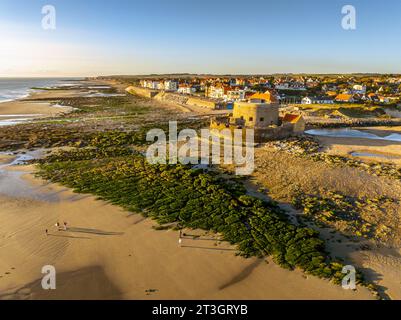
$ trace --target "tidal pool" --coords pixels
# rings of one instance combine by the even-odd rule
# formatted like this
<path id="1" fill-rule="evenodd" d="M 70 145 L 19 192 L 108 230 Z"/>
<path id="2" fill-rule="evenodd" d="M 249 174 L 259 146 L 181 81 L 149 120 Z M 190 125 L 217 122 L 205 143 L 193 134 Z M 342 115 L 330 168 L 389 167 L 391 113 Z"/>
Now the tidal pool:
<path id="1" fill-rule="evenodd" d="M 376 140 L 393 141 L 397 142 L 401 142 L 401 134 L 397 133 L 393 133 L 384 137 L 368 132 L 355 129 L 347 128 L 339 128 L 337 129 L 313 129 L 305 131 L 305 133 L 312 135 L 331 137 L 348 138 L 362 138 Z"/>
<path id="2" fill-rule="evenodd" d="M 59 202 L 63 200 L 59 191 L 50 191 L 44 186 L 34 186 L 22 177 L 28 172 L 17 169 L 19 165 L 24 165 L 28 161 L 39 157 L 43 151 L 41 150 L 36 150 L 22 154 L 17 154 L 11 162 L 3 164 L 0 164 L 0 195 L 4 195 L 17 198 L 21 198 L 51 202 Z M 11 155 L 8 153 L 0 152 L 0 154 Z M 9 168 L 13 168 L 13 170 L 6 170 Z"/>
<path id="3" fill-rule="evenodd" d="M 352 152 L 349 154 L 355 157 L 373 157 L 387 159 L 400 159 L 401 157 L 399 156 L 391 155 L 387 155 L 378 153 L 370 152 L 364 152 L 354 151 L 356 152 Z"/>

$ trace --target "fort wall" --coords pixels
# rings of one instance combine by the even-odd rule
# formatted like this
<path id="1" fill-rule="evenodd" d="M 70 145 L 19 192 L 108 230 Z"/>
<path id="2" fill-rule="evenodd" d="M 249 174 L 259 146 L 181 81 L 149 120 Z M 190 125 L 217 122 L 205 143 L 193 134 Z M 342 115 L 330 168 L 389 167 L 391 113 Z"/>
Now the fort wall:
<path id="1" fill-rule="evenodd" d="M 136 94 L 140 96 L 148 98 L 152 98 L 159 93 L 155 90 L 151 90 L 146 88 L 142 88 L 134 86 L 130 86 L 125 89 L 128 93 L 135 94 Z"/>
<path id="2" fill-rule="evenodd" d="M 234 103 L 233 118 L 236 119 L 243 119 L 246 126 L 258 128 L 259 127 L 266 127 L 272 125 L 279 125 L 279 105 L 277 104 L 252 103 L 238 102 Z"/>
<path id="3" fill-rule="evenodd" d="M 254 142 L 259 143 L 271 140 L 283 139 L 293 135 L 298 134 L 294 130 L 293 125 L 289 124 L 285 124 L 281 126 L 276 126 L 261 128 L 249 128 L 237 126 L 233 125 L 228 122 L 228 118 L 216 118 L 211 120 L 210 125 L 210 129 L 216 129 L 220 131 L 224 129 L 230 129 L 232 133 L 235 130 L 242 130 L 242 135 L 245 139 L 245 133 L 246 129 L 254 129 Z"/>
<path id="4" fill-rule="evenodd" d="M 176 93 L 167 92 L 163 91 L 152 90 L 147 88 L 143 88 L 134 86 L 129 86 L 126 90 L 128 93 L 135 94 L 148 98 L 153 98 L 159 101 L 167 102 L 177 104 L 207 108 L 213 110 L 219 108 L 219 104 L 214 101 L 204 98 L 193 97 Z"/>

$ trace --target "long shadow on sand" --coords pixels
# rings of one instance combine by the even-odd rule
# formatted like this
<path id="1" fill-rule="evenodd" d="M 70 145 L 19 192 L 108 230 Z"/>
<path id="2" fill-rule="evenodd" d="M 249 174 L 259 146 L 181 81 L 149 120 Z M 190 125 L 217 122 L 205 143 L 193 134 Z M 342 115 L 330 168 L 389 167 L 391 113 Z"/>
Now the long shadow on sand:
<path id="1" fill-rule="evenodd" d="M 183 245 L 180 247 L 187 248 L 192 248 L 208 250 L 223 251 L 237 251 L 236 249 L 224 248 L 215 248 L 207 247 L 193 246 Z"/>
<path id="2" fill-rule="evenodd" d="M 364 268 L 360 267 L 359 270 L 360 271 L 371 281 L 375 282 L 376 284 L 376 288 L 381 298 L 387 300 L 391 300 L 391 297 L 385 292 L 389 289 L 388 288 L 383 286 L 377 285 L 378 281 L 382 280 L 384 276 L 378 273 L 374 270 L 370 268 Z"/>
<path id="3" fill-rule="evenodd" d="M 88 237 L 86 237 L 72 236 L 66 235 L 54 234 L 50 234 L 49 232 L 48 236 L 57 237 L 69 238 L 76 239 L 92 239 Z"/>
<path id="4" fill-rule="evenodd" d="M 112 232 L 96 229 L 85 228 L 73 227 L 69 227 L 67 231 L 68 232 L 84 233 L 91 234 L 102 235 L 115 236 L 122 235 L 125 233 L 121 232 Z"/>
<path id="5" fill-rule="evenodd" d="M 92 266 L 73 271 L 65 272 L 57 274 L 57 290 L 44 290 L 41 284 L 42 278 L 38 279 L 21 287 L 14 288 L 0 294 L 0 300 L 26 300 L 30 299 L 37 300 L 64 300 L 113 299 L 121 299 L 122 292 L 119 289 L 107 276 L 101 266 Z"/>
<path id="6" fill-rule="evenodd" d="M 257 260 L 253 262 L 253 263 L 246 267 L 240 272 L 227 282 L 218 288 L 219 290 L 223 290 L 244 280 L 252 273 L 254 269 L 260 265 L 264 260 L 265 259 L 257 259 Z"/>

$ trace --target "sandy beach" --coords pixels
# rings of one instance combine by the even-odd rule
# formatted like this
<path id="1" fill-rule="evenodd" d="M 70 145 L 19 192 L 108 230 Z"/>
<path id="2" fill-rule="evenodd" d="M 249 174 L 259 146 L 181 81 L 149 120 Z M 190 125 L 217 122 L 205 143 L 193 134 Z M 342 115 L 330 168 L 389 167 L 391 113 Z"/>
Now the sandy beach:
<path id="1" fill-rule="evenodd" d="M 56 100 L 62 98 L 70 98 L 86 96 L 97 92 L 96 87 L 109 87 L 112 83 L 104 81 L 83 81 L 78 84 L 80 85 L 66 87 L 65 89 L 60 87 L 55 90 L 37 90 L 31 91 L 27 97 L 11 101 L 0 102 L 0 120 L 15 119 L 22 117 L 29 119 L 43 118 L 50 117 L 55 117 L 61 114 L 65 114 L 70 112 L 74 109 L 68 106 L 55 105 L 47 101 L 52 99 Z"/>
<path id="2" fill-rule="evenodd" d="M 65 188 L 45 182 L 32 176 L 33 166 L 7 167 L 9 172 L 22 171 L 21 179 L 33 190 L 24 199 L 0 195 L 2 206 L 0 212 L 0 256 L 0 299 L 213 299 L 373 299 L 372 294 L 362 287 L 355 292 L 343 289 L 324 280 L 307 276 L 298 271 L 288 271 L 265 259 L 245 259 L 234 255 L 233 248 L 224 243 L 217 244 L 205 233 L 198 241 L 189 236 L 178 245 L 178 231 L 155 231 L 153 222 L 138 215 L 130 214 L 91 196 L 78 195 Z M 45 265 L 55 265 L 57 272 L 57 291 L 44 291 L 41 287 L 41 268 Z M 54 225 L 56 221 L 67 221 L 70 229 L 66 231 L 57 231 Z M 45 235 L 45 229 L 49 229 L 49 236 Z M 38 195 L 42 195 L 42 200 L 37 200 Z M 8 155 L 3 161 L 10 161 Z M 192 234 L 198 231 L 185 231 Z"/>
<path id="3" fill-rule="evenodd" d="M 65 106 L 52 106 L 52 104 L 48 102 L 35 101 L 35 99 L 48 99 L 56 96 L 54 93 L 55 92 L 41 91 L 31 95 L 26 99 L 0 103 L 0 121 L 10 119 L 17 119 L 20 117 L 32 119 L 39 118 L 53 117 L 58 115 L 62 113 L 67 113 L 73 110 L 69 107 Z M 64 92 L 58 92 L 57 96 L 63 96 L 72 95 L 74 94 L 67 90 Z"/>
<path id="4" fill-rule="evenodd" d="M 89 195 L 77 194 L 66 188 L 34 177 L 35 166 L 7 165 L 18 155 L 2 153 L 0 157 L 0 218 L 0 299 L 348 299 L 374 299 L 373 294 L 361 286 L 356 291 L 346 290 L 325 280 L 306 275 L 299 270 L 291 271 L 282 268 L 269 259 L 245 258 L 236 255 L 233 247 L 216 239 L 217 235 L 198 230 L 183 230 L 187 234 L 179 245 L 179 232 L 171 230 L 155 230 L 156 223 L 139 215 L 130 213 Z M 39 113 L 52 117 L 54 108 L 47 103 L 39 104 L 31 99 L 82 96 L 82 90 L 58 90 L 38 93 L 25 100 L 0 104 L 0 114 Z M 46 265 L 53 265 L 57 271 L 57 289 L 52 291 L 43 290 L 41 286 L 41 268 Z M 68 221 L 68 230 L 57 230 L 54 223 Z"/>
<path id="5" fill-rule="evenodd" d="M 344 166 L 332 166 L 322 161 L 316 161 L 295 156 L 267 148 L 256 149 L 255 157 L 257 170 L 253 175 L 256 182 L 269 190 L 269 196 L 285 205 L 287 209 L 291 211 L 291 200 L 290 193 L 295 192 L 302 192 L 312 196 L 328 190 L 337 190 L 341 193 L 351 197 L 362 197 L 370 200 L 382 196 L 396 200 L 391 206 L 382 207 L 372 213 L 368 209 L 362 210 L 362 216 L 372 222 L 391 228 L 391 234 L 388 243 L 377 239 L 353 241 L 346 237 L 340 232 L 334 235 L 330 233 L 331 228 L 317 228 L 320 233 L 325 240 L 329 252 L 334 256 L 342 257 L 363 270 L 366 278 L 379 286 L 387 298 L 394 299 L 401 299 L 401 255 L 400 240 L 401 236 L 400 219 L 401 208 L 400 204 L 401 184 L 399 180 L 390 178 L 371 175 L 355 168 Z M 400 145 L 381 141 L 376 144 L 375 140 L 366 139 L 323 137 L 318 137 L 319 142 L 324 146 L 324 151 L 334 154 L 349 156 L 348 152 L 357 148 L 378 152 L 380 150 L 387 155 L 391 147 L 391 152 L 399 153 Z M 302 214 L 302 211 L 292 209 L 292 214 L 297 215 Z M 375 158 L 366 157 L 362 161 L 376 161 Z M 338 226 L 337 231 L 345 225 L 343 220 Z M 383 161 L 382 157 L 377 160 Z"/>

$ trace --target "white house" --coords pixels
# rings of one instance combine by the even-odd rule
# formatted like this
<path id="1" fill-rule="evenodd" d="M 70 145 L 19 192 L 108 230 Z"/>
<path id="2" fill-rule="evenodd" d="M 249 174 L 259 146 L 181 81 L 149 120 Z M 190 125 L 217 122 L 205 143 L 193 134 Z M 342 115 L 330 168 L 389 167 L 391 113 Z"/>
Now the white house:
<path id="1" fill-rule="evenodd" d="M 227 101 L 241 101 L 245 100 L 246 91 L 244 90 L 229 90 L 225 96 L 224 94 L 224 100 Z"/>
<path id="2" fill-rule="evenodd" d="M 366 86 L 357 84 L 353 86 L 353 88 L 352 92 L 355 94 L 366 94 Z"/>
<path id="3" fill-rule="evenodd" d="M 278 90 L 291 90 L 304 91 L 306 90 L 305 86 L 301 83 L 300 82 L 296 82 L 290 83 L 286 82 L 284 83 L 280 83 L 275 85 L 275 89 Z"/>
<path id="4" fill-rule="evenodd" d="M 178 87 L 178 88 L 177 92 L 183 94 L 192 94 L 196 92 L 196 88 L 192 87 L 191 85 L 185 84 L 180 84 Z"/>
<path id="5" fill-rule="evenodd" d="M 169 91 L 177 91 L 178 87 L 178 85 L 176 81 L 172 80 L 165 80 L 164 83 L 164 90 Z"/>
<path id="6" fill-rule="evenodd" d="M 208 97 L 216 99 L 223 99 L 225 95 L 225 91 L 223 86 L 210 86 L 208 90 Z"/>
<path id="7" fill-rule="evenodd" d="M 305 97 L 301 100 L 301 104 L 334 104 L 333 99 L 332 99 L 328 97 Z"/>
<path id="8" fill-rule="evenodd" d="M 143 80 L 141 83 L 143 87 L 151 89 L 154 89 L 155 90 L 160 88 L 160 84 L 159 81 L 149 80 Z"/>
<path id="9" fill-rule="evenodd" d="M 308 97 L 304 97 L 301 101 L 301 104 L 311 104 L 313 103 L 312 98 Z"/>

